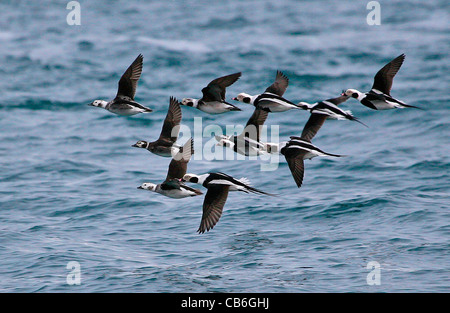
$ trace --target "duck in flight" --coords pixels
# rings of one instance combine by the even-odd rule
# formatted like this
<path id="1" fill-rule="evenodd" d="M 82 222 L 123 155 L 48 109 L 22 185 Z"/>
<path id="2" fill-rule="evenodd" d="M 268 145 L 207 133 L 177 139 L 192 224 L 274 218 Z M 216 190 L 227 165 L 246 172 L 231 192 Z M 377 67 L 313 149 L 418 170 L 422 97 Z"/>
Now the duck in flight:
<path id="1" fill-rule="evenodd" d="M 320 156 L 342 157 L 343 155 L 332 154 L 323 151 L 311 143 L 310 141 L 303 137 L 291 136 L 290 139 L 284 147 L 280 151 L 285 157 L 293 177 L 299 189 L 302 186 L 304 174 L 304 159 L 311 159 L 315 157 Z"/>
<path id="2" fill-rule="evenodd" d="M 228 87 L 237 81 L 241 77 L 241 72 L 236 73 L 217 78 L 210 82 L 207 86 L 202 89 L 203 96 L 199 99 L 189 98 L 183 98 L 181 104 L 183 105 L 193 107 L 210 114 L 219 114 L 231 111 L 241 111 L 241 109 L 232 104 L 228 103 L 225 99 L 226 89 Z"/>
<path id="3" fill-rule="evenodd" d="M 92 106 L 102 108 L 118 115 L 129 116 L 141 113 L 151 113 L 153 110 L 140 104 L 134 100 L 138 81 L 142 73 L 143 61 L 143 57 L 141 53 L 128 68 L 122 76 L 118 84 L 118 91 L 116 96 L 112 101 L 96 100 L 89 104 Z"/>
<path id="4" fill-rule="evenodd" d="M 226 174 L 219 172 L 216 173 L 209 173 L 201 175 L 191 174 L 185 174 L 181 181 L 184 181 L 199 184 L 208 189 L 203 202 L 203 212 L 200 225 L 198 229 L 198 233 L 203 233 L 210 230 L 216 225 L 220 218 L 226 201 L 228 196 L 229 191 L 239 191 L 247 193 L 252 193 L 266 195 L 272 195 L 252 187 L 251 187 L 248 179 L 242 178 L 238 180 Z"/>
<path id="5" fill-rule="evenodd" d="M 246 93 L 241 93 L 237 95 L 238 96 L 232 99 L 238 101 L 245 103 L 251 104 L 258 108 L 268 112 L 282 112 L 293 109 L 303 109 L 303 107 L 288 100 L 282 97 L 288 87 L 289 81 L 288 77 L 281 72 L 282 71 L 277 71 L 275 81 L 261 94 L 254 95 L 252 96 Z"/>
<path id="6" fill-rule="evenodd" d="M 181 182 L 181 178 L 186 174 L 187 166 L 192 154 L 194 153 L 193 146 L 193 140 L 191 137 L 180 150 L 172 159 L 169 165 L 168 172 L 165 181 L 159 184 L 149 183 L 144 183 L 137 188 L 152 191 L 168 197 L 177 199 L 195 196 L 204 194 L 199 190 L 188 186 Z"/>
<path id="7" fill-rule="evenodd" d="M 260 141 L 260 135 L 263 125 L 267 118 L 269 113 L 268 112 L 258 108 L 255 108 L 253 113 L 249 119 L 242 133 L 238 136 L 230 135 L 215 136 L 215 138 L 218 142 L 217 145 L 227 147 L 242 155 L 249 156 L 253 156 L 258 155 L 262 153 L 269 152 L 270 154 L 270 149 L 271 145 L 264 143 Z"/>
<path id="8" fill-rule="evenodd" d="M 287 143 L 283 143 L 279 153 L 284 155 L 295 182 L 298 188 L 302 186 L 304 175 L 304 159 L 311 159 L 318 156 L 343 157 L 344 156 L 325 152 L 310 142 L 313 139 L 328 117 L 326 114 L 312 113 L 309 118 L 303 129 L 300 137 L 295 136 L 291 136 L 289 141 Z M 344 95 L 337 98 L 326 100 L 338 106 L 337 105 L 345 101 L 348 97 Z"/>
<path id="9" fill-rule="evenodd" d="M 319 127 L 320 128 L 326 119 L 349 120 L 358 122 L 367 127 L 368 126 L 363 123 L 357 118 L 352 115 L 351 111 L 346 111 L 338 107 L 338 105 L 348 100 L 349 96 L 345 95 L 341 95 L 341 96 L 317 102 L 318 103 L 311 104 L 304 102 L 300 102 L 298 103 L 311 113 L 311 118 L 308 122 Z M 304 129 L 311 129 L 309 126 Z"/>
<path id="10" fill-rule="evenodd" d="M 358 100 L 362 104 L 374 110 L 384 110 L 398 108 L 405 108 L 407 107 L 421 109 L 415 106 L 409 105 L 397 99 L 393 98 L 390 94 L 394 78 L 404 61 L 406 55 L 402 54 L 391 61 L 378 71 L 374 78 L 374 82 L 370 91 L 366 93 L 361 92 L 355 89 L 348 89 L 343 92 L 342 95 L 350 96 Z"/>
<path id="11" fill-rule="evenodd" d="M 141 140 L 132 145 L 134 147 L 146 149 L 151 152 L 158 155 L 166 157 L 171 157 L 179 152 L 180 148 L 176 143 L 177 138 L 178 139 L 179 130 L 179 126 L 182 118 L 182 114 L 181 110 L 180 105 L 176 98 L 170 96 L 170 100 L 168 112 L 163 123 L 162 129 L 159 137 L 156 141 L 150 142 Z"/>

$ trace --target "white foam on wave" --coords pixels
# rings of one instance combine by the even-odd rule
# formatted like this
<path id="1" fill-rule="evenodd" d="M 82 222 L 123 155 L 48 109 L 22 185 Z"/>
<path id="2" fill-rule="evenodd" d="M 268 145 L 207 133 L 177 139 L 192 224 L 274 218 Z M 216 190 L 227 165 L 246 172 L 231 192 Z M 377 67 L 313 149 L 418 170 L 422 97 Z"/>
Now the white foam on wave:
<path id="1" fill-rule="evenodd" d="M 6 31 L 0 31 L 0 40 L 11 40 L 15 37 L 14 33 Z"/>

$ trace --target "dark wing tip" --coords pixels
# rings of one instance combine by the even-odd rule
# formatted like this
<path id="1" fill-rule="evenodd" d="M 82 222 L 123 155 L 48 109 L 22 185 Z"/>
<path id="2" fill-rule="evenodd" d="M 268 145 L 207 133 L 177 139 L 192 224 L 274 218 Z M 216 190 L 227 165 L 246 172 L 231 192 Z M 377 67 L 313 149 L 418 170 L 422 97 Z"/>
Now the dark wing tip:
<path id="1" fill-rule="evenodd" d="M 406 57 L 406 56 L 403 52 L 402 54 L 395 58 L 392 62 L 399 62 L 399 67 L 401 66 L 404 61 Z"/>
<path id="2" fill-rule="evenodd" d="M 234 80 L 234 82 L 238 80 L 241 77 L 242 73 L 243 72 L 238 72 L 231 74 L 230 74 L 223 77 L 227 77 L 231 79 L 229 80 Z"/>
<path id="3" fill-rule="evenodd" d="M 277 70 L 275 81 L 265 90 L 265 92 L 269 92 L 275 94 L 279 96 L 282 96 L 288 87 L 289 81 L 288 77 L 282 72 L 279 70 Z"/>
<path id="4" fill-rule="evenodd" d="M 219 185 L 215 185 L 213 186 L 208 186 L 208 190 L 205 196 L 203 204 L 203 212 L 201 222 L 199 227 L 197 231 L 200 233 L 211 230 L 218 222 L 222 214 L 223 209 L 228 196 L 229 186 Z"/>
<path id="5" fill-rule="evenodd" d="M 242 72 L 238 72 L 234 73 L 227 76 L 232 77 L 236 78 L 237 81 L 242 75 Z"/>
<path id="6" fill-rule="evenodd" d="M 389 62 L 389 63 L 394 64 L 398 64 L 398 67 L 400 67 L 404 60 L 405 60 L 406 56 L 403 52 L 402 54 L 398 56 Z"/>
<path id="7" fill-rule="evenodd" d="M 141 54 L 139 54 L 133 62 L 132 65 L 134 68 L 135 66 L 139 68 L 136 68 L 137 71 L 142 71 L 143 61 L 143 55 Z M 133 74 L 135 73 L 130 73 Z"/>
<path id="8" fill-rule="evenodd" d="M 182 114 L 180 103 L 175 97 L 171 96 L 169 102 L 169 112 L 171 113 L 172 117 L 172 121 L 177 125 L 181 122 Z"/>
<path id="9" fill-rule="evenodd" d="M 139 54 L 131 64 L 132 66 L 136 66 L 138 65 L 142 66 L 143 60 L 143 55 L 141 54 Z"/>
<path id="10" fill-rule="evenodd" d="M 175 97 L 171 96 L 168 110 L 165 118 L 163 124 L 161 133 L 159 139 L 169 140 L 173 142 L 177 140 L 179 129 L 179 125 L 182 119 L 182 112 L 180 104 Z"/>
<path id="11" fill-rule="evenodd" d="M 297 186 L 299 188 L 302 186 L 304 174 L 304 164 L 302 156 L 300 155 L 294 156 L 296 155 L 288 156 L 285 155 L 285 157 L 292 175 Z"/>
<path id="12" fill-rule="evenodd" d="M 279 78 L 286 80 L 288 82 L 289 82 L 289 78 L 282 72 L 283 71 L 277 70 L 276 77 L 276 81 Z"/>
<path id="13" fill-rule="evenodd" d="M 191 138 L 189 138 L 181 149 L 180 149 L 183 154 L 183 160 L 188 161 L 190 160 L 190 158 L 194 153 L 194 140 L 192 136 Z"/>
<path id="14" fill-rule="evenodd" d="M 118 89 L 117 96 L 120 95 L 127 96 L 134 100 L 135 92 L 136 94 L 137 83 L 140 78 L 142 72 L 143 64 L 143 55 L 139 54 L 138 56 L 127 69 L 122 75 L 119 81 L 118 85 Z"/>
<path id="15" fill-rule="evenodd" d="M 169 104 L 173 104 L 171 103 L 175 104 L 179 104 L 179 101 L 177 100 L 178 99 L 172 96 L 170 96 L 169 100 Z"/>
<path id="16" fill-rule="evenodd" d="M 215 226 L 211 226 L 210 228 L 205 227 L 205 225 L 201 224 L 198 229 L 197 232 L 200 234 L 202 234 L 206 232 L 207 231 L 208 231 L 214 227 Z"/>
<path id="17" fill-rule="evenodd" d="M 397 73 L 401 67 L 403 63 L 405 58 L 405 54 L 403 53 L 397 57 L 392 60 L 388 63 L 376 73 L 373 84 L 372 89 L 376 89 L 388 95 L 389 95 L 392 87 L 394 77 Z"/>
<path id="18" fill-rule="evenodd" d="M 227 75 L 214 79 L 206 86 L 209 87 L 218 86 L 222 92 L 228 87 L 235 83 L 241 76 L 243 74 L 240 72 L 239 72 Z"/>

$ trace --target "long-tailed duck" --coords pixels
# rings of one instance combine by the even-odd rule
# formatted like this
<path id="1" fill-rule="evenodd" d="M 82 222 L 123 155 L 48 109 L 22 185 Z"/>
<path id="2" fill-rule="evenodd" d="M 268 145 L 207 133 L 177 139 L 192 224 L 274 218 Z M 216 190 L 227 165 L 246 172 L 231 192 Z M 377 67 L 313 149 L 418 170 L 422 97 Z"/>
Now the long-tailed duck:
<path id="1" fill-rule="evenodd" d="M 232 99 L 234 100 L 254 105 L 255 107 L 263 110 L 269 112 L 283 112 L 292 109 L 303 109 L 302 107 L 282 97 L 288 86 L 289 81 L 288 77 L 281 72 L 282 71 L 277 71 L 276 78 L 274 82 L 266 89 L 264 93 L 252 96 L 246 93 L 241 93 L 237 95 L 238 96 Z"/>
<path id="2" fill-rule="evenodd" d="M 178 137 L 179 131 L 179 126 L 182 118 L 182 114 L 179 102 L 174 97 L 170 97 L 170 102 L 168 112 L 165 119 L 163 124 L 162 129 L 160 136 L 157 140 L 153 142 L 141 141 L 136 142 L 133 147 L 143 148 L 155 154 L 166 157 L 171 157 L 177 153 L 178 153 L 180 147 L 176 145 L 176 141 Z"/>
<path id="3" fill-rule="evenodd" d="M 363 123 L 357 118 L 352 115 L 351 111 L 345 111 L 338 107 L 338 105 L 346 101 L 349 97 L 345 95 L 340 95 L 342 96 L 321 101 L 314 104 L 309 104 L 305 102 L 298 103 L 306 108 L 311 114 L 305 126 L 301 137 L 306 139 L 311 140 L 326 120 L 327 119 L 349 120 L 356 121 L 367 127 L 368 126 Z"/>
<path id="4" fill-rule="evenodd" d="M 181 104 L 187 106 L 193 107 L 198 109 L 204 112 L 212 114 L 218 114 L 227 112 L 232 111 L 241 111 L 241 109 L 232 104 L 225 101 L 225 95 L 227 86 L 228 87 L 238 80 L 241 75 L 241 72 L 240 72 L 217 78 L 210 82 L 207 86 L 202 89 L 202 93 L 203 95 L 201 99 L 185 98 L 182 100 Z"/>
<path id="5" fill-rule="evenodd" d="M 378 71 L 374 78 L 374 82 L 370 91 L 366 93 L 361 92 L 355 89 L 348 89 L 343 92 L 342 95 L 350 96 L 358 100 L 362 104 L 374 110 L 382 110 L 398 108 L 404 108 L 408 107 L 421 109 L 418 107 L 406 104 L 403 102 L 392 97 L 390 93 L 394 77 L 399 70 L 405 58 L 405 54 L 402 54 L 391 61 Z"/>
<path id="6" fill-rule="evenodd" d="M 203 212 L 201 222 L 197 232 L 202 233 L 210 230 L 216 225 L 220 218 L 226 201 L 228 196 L 229 191 L 241 191 L 247 193 L 251 192 L 256 194 L 271 195 L 271 194 L 264 192 L 250 186 L 250 182 L 245 177 L 238 180 L 226 174 L 218 172 L 219 173 L 209 173 L 201 175 L 189 174 L 185 174 L 182 181 L 185 181 L 202 185 L 208 189 L 203 204 Z"/>
<path id="7" fill-rule="evenodd" d="M 136 94 L 137 83 L 141 75 L 143 63 L 143 56 L 140 54 L 129 67 L 122 76 L 118 84 L 118 91 L 116 96 L 112 101 L 98 100 L 93 101 L 90 105 L 96 107 L 100 107 L 118 115 L 129 116 L 141 113 L 151 113 L 153 110 L 140 104 L 134 100 L 135 92 Z"/>
<path id="8" fill-rule="evenodd" d="M 167 176 L 164 182 L 159 184 L 149 183 L 144 183 L 137 189 L 143 189 L 159 193 L 165 196 L 176 199 L 195 196 L 204 194 L 200 190 L 193 188 L 182 183 L 181 180 L 186 173 L 189 160 L 194 152 L 193 147 L 193 138 L 187 141 L 178 154 L 174 156 L 169 165 Z"/>

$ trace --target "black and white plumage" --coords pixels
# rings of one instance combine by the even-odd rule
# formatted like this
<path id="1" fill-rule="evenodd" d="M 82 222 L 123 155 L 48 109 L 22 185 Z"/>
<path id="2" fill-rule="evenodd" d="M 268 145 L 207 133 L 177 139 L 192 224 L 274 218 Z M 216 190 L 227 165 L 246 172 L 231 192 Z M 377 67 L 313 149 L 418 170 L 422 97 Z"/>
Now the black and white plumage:
<path id="1" fill-rule="evenodd" d="M 215 138 L 218 142 L 217 146 L 225 146 L 232 149 L 236 152 L 242 155 L 249 156 L 259 155 L 259 154 L 268 152 L 271 146 L 267 144 L 260 141 L 260 136 L 262 127 L 268 116 L 269 112 L 256 108 L 255 108 L 253 113 L 249 119 L 242 133 L 237 136 L 216 136 Z"/>
<path id="2" fill-rule="evenodd" d="M 152 191 L 174 199 L 179 199 L 187 197 L 191 197 L 200 195 L 204 194 L 199 190 L 191 187 L 184 184 L 177 179 L 170 179 L 172 180 L 167 180 L 162 183 L 158 184 L 148 183 L 144 183 L 137 188 Z"/>
<path id="3" fill-rule="evenodd" d="M 237 95 L 238 96 L 232 99 L 234 100 L 254 105 L 255 107 L 268 112 L 282 112 L 293 109 L 303 109 L 302 107 L 282 97 L 285 92 L 289 82 L 289 78 L 280 71 L 277 71 L 276 78 L 274 82 L 266 89 L 264 93 L 252 96 L 246 93 L 241 93 Z"/>
<path id="4" fill-rule="evenodd" d="M 362 124 L 367 127 L 368 126 L 363 123 L 357 118 L 352 115 L 351 111 L 346 111 L 338 107 L 338 105 L 346 101 L 350 97 L 346 95 L 342 95 L 338 97 L 325 100 L 312 104 L 304 102 L 299 102 L 299 105 L 303 106 L 306 110 L 310 111 L 311 115 L 307 123 L 304 128 L 303 132 L 311 132 L 313 133 L 306 138 L 310 141 L 323 124 L 326 119 L 349 120 L 356 121 Z"/>
<path id="5" fill-rule="evenodd" d="M 160 136 L 157 141 L 151 142 L 143 141 L 139 141 L 132 146 L 134 147 L 143 148 L 155 154 L 166 157 L 171 157 L 179 152 L 180 147 L 176 145 L 176 141 L 178 138 L 179 131 L 179 127 L 182 117 L 182 112 L 179 103 L 175 97 L 170 97 L 169 109 L 163 124 Z"/>
<path id="6" fill-rule="evenodd" d="M 143 61 L 143 57 L 141 53 L 128 68 L 122 76 L 118 84 L 118 91 L 116 97 L 112 100 L 108 102 L 103 100 L 96 100 L 89 104 L 92 106 L 103 108 L 118 115 L 129 116 L 141 113 L 151 113 L 153 110 L 140 104 L 134 100 L 138 81 L 142 73 Z"/>
<path id="7" fill-rule="evenodd" d="M 280 151 L 285 157 L 293 177 L 298 187 L 300 188 L 302 184 L 304 175 L 304 159 L 311 159 L 315 157 L 320 156 L 342 157 L 343 155 L 332 154 L 325 152 L 314 145 L 305 137 L 301 137 L 291 136 L 289 141 L 286 144 Z"/>
<path id="8" fill-rule="evenodd" d="M 236 82 L 241 76 L 241 72 L 236 73 L 217 78 L 210 82 L 207 86 L 202 89 L 202 93 L 203 95 L 201 99 L 188 98 L 184 98 L 180 104 L 193 107 L 210 114 L 219 114 L 231 111 L 241 111 L 241 109 L 230 103 L 226 102 L 226 88 Z"/>
<path id="9" fill-rule="evenodd" d="M 280 153 L 284 155 L 296 184 L 299 188 L 302 186 L 304 174 L 304 159 L 310 159 L 319 156 L 343 157 L 343 155 L 332 154 L 325 152 L 310 142 L 315 136 L 324 123 L 328 116 L 324 114 L 312 113 L 304 127 L 301 136 L 291 136 L 288 142 L 280 144 Z M 346 100 L 347 96 L 341 96 L 342 98 L 329 99 L 329 102 L 337 105 Z"/>
<path id="10" fill-rule="evenodd" d="M 392 87 L 394 76 L 396 75 L 404 61 L 406 55 L 402 54 L 391 61 L 378 71 L 374 78 L 374 82 L 370 91 L 366 93 L 361 92 L 355 89 L 348 89 L 343 92 L 342 95 L 350 96 L 358 100 L 362 104 L 374 110 L 384 110 L 388 109 L 412 107 L 413 108 L 419 108 L 411 105 L 408 105 L 401 101 L 392 97 L 390 93 Z"/>
<path id="11" fill-rule="evenodd" d="M 191 137 L 180 150 L 180 152 L 174 156 L 169 165 L 168 172 L 165 181 L 159 184 L 149 183 L 144 183 L 137 189 L 143 189 L 159 193 L 165 196 L 178 199 L 182 198 L 195 196 L 204 194 L 200 190 L 193 188 L 182 183 L 181 180 L 186 173 L 189 160 L 194 152 L 193 147 L 193 140 Z"/>
<path id="12" fill-rule="evenodd" d="M 241 191 L 247 193 L 252 193 L 266 195 L 271 195 L 271 194 L 264 192 L 250 186 L 250 182 L 245 177 L 238 180 L 226 174 L 219 172 L 215 173 L 209 173 L 201 175 L 189 174 L 184 175 L 182 180 L 188 182 L 199 184 L 208 189 L 203 202 L 203 212 L 201 222 L 197 232 L 202 233 L 213 228 L 219 220 L 222 214 L 224 206 L 228 196 L 229 191 Z"/>

